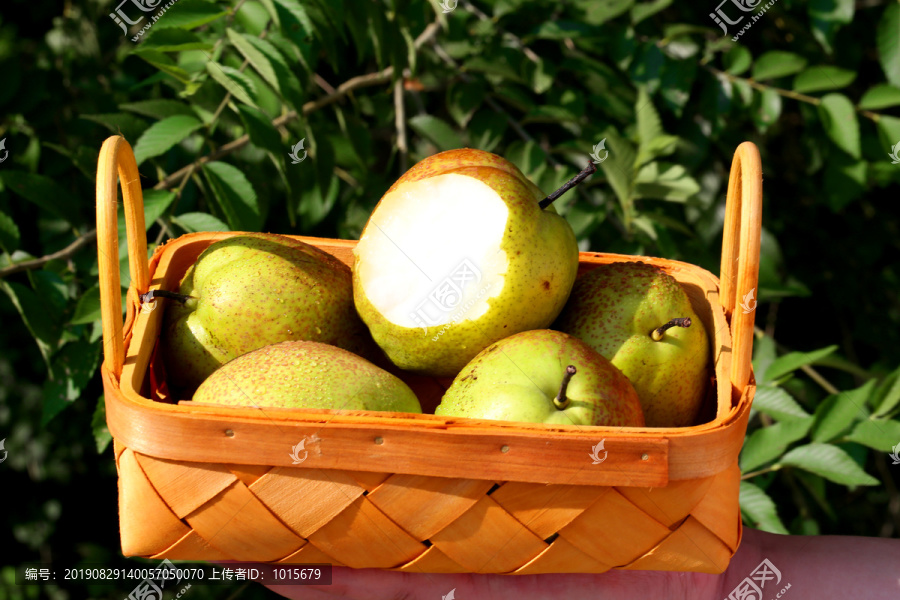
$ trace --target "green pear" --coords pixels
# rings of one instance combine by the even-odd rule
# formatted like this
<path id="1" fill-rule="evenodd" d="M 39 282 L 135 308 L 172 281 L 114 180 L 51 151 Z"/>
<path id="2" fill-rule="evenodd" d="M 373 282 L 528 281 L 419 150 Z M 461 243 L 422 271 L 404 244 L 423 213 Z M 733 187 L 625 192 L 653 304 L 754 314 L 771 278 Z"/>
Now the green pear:
<path id="1" fill-rule="evenodd" d="M 162 353 L 170 384 L 189 393 L 221 365 L 245 353 L 274 343 L 291 340 L 310 340 L 334 345 L 371 357 L 367 345 L 374 346 L 353 305 L 350 269 L 336 258 L 308 244 L 282 236 L 267 234 L 243 234 L 213 243 L 201 254 L 182 279 L 178 294 L 154 294 L 180 298 L 185 302 L 168 302 L 162 336 Z"/>
<path id="2" fill-rule="evenodd" d="M 548 198 L 509 161 L 486 151 L 461 149 L 438 153 L 414 165 L 384 195 L 371 216 L 354 251 L 353 288 L 357 310 L 377 343 L 397 367 L 426 375 L 452 377 L 479 352 L 493 342 L 518 332 L 550 326 L 564 305 L 578 272 L 578 248 L 572 228 L 549 203 L 594 170 L 587 169 Z"/>
<path id="3" fill-rule="evenodd" d="M 640 398 L 648 427 L 685 427 L 695 423 L 708 386 L 709 341 L 703 324 L 693 309 L 686 293 L 677 280 L 658 267 L 639 262 L 619 262 L 598 266 L 578 279 L 566 307 L 553 327 L 580 338 L 617 366 L 630 379 Z"/>
<path id="4" fill-rule="evenodd" d="M 435 411 L 435 415 L 522 422 L 573 425 L 644 426 L 644 419 L 637 393 L 621 371 L 582 341 L 558 331 L 534 330 L 514 335 L 492 344 L 476 356 L 456 377 Z"/>
<path id="5" fill-rule="evenodd" d="M 267 346 L 245 354 L 223 365 L 201 384 L 193 396 L 194 401 L 240 406 L 331 409 L 338 410 L 364 410 L 421 413 L 421 407 L 415 395 L 403 381 L 355 354 L 334 346 L 311 341 L 290 341 Z"/>

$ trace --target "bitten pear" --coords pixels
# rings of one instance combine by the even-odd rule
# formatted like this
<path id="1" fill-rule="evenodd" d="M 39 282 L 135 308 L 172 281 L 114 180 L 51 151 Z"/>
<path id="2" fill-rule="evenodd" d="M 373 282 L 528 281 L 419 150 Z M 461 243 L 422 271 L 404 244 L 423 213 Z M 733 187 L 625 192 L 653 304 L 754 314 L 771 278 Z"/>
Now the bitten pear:
<path id="1" fill-rule="evenodd" d="M 693 309 L 686 293 L 677 280 L 658 267 L 640 262 L 618 262 L 597 267 L 578 278 L 567 304 L 553 328 L 580 338 L 622 370 L 634 386 L 640 398 L 648 427 L 681 427 L 694 425 L 708 388 L 709 341 L 703 323 Z"/>
<path id="2" fill-rule="evenodd" d="M 452 377 L 484 348 L 496 341 L 522 331 L 547 327 L 559 314 L 572 288 L 578 267 L 578 248 L 572 228 L 549 204 L 568 187 L 542 202 L 544 195 L 512 162 L 491 153 L 470 148 L 437 153 L 413 166 L 384 195 L 371 216 L 354 251 L 353 288 L 356 308 L 377 343 L 397 367 L 426 375 Z"/>

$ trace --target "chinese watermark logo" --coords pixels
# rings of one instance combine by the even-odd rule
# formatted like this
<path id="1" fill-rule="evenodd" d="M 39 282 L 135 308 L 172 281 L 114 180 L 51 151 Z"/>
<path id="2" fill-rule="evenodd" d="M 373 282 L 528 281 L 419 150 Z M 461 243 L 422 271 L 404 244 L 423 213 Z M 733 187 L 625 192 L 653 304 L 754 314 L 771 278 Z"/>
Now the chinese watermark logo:
<path id="1" fill-rule="evenodd" d="M 0 142 L 0 150 L 2 150 L 3 151 L 2 158 L 0 158 L 0 163 L 4 162 L 7 158 L 9 153 L 5 148 L 6 137 L 5 139 L 4 137 Z"/>
<path id="2" fill-rule="evenodd" d="M 457 8 L 458 4 L 458 0 L 441 0 L 440 5 L 444 14 L 450 13 Z"/>
<path id="3" fill-rule="evenodd" d="M 732 42 L 736 40 L 757 21 L 758 21 L 767 10 L 772 7 L 777 0 L 771 0 L 764 5 L 760 6 L 762 0 L 730 0 L 737 9 L 744 13 L 756 11 L 755 15 L 750 15 L 751 21 L 744 25 L 740 31 L 732 38 Z M 729 35 L 727 25 L 736 25 L 745 19 L 742 15 L 734 21 L 726 14 L 722 8 L 729 0 L 722 0 L 716 8 L 715 12 L 709 14 L 713 21 L 721 27 L 724 35 Z"/>
<path id="4" fill-rule="evenodd" d="M 141 311 L 140 309 L 141 314 L 149 314 L 154 311 L 158 303 L 154 301 L 152 302 L 145 302 L 141 303 Z"/>
<path id="5" fill-rule="evenodd" d="M 305 138 L 302 138 L 297 144 L 293 146 L 289 155 L 292 160 L 292 164 L 298 164 L 303 161 L 307 157 L 307 153 L 305 150 L 303 145 L 305 141 Z M 298 151 L 303 150 L 303 156 L 298 158 Z"/>
<path id="6" fill-rule="evenodd" d="M 135 20 L 133 20 L 123 11 L 122 7 L 130 2 L 138 9 L 144 13 L 156 12 L 142 29 L 137 32 L 135 36 L 131 38 L 133 42 L 137 42 L 162 16 L 168 9 L 174 5 L 177 0 L 171 0 L 164 6 L 160 6 L 163 0 L 122 0 L 115 9 L 115 12 L 108 14 L 122 29 L 124 35 L 128 36 L 128 26 L 139 24 L 146 17 L 142 15 Z"/>
<path id="7" fill-rule="evenodd" d="M 469 285 L 481 283 L 482 275 L 479 269 L 468 259 L 463 259 L 451 273 L 446 277 L 415 307 L 416 311 L 408 314 L 427 336 L 429 326 L 435 326 L 441 323 L 449 314 L 460 306 L 464 297 L 464 292 Z M 480 290 L 475 298 L 467 301 L 432 339 L 436 342 L 451 325 L 459 322 L 463 317 L 486 292 L 490 288 L 490 284 Z"/>
<path id="8" fill-rule="evenodd" d="M 2 440 L 0 440 L 0 451 L 2 451 L 2 458 L 0 458 L 0 463 L 4 462 L 6 459 L 8 455 L 8 451 L 6 451 L 4 446 L 6 437 Z"/>
<path id="9" fill-rule="evenodd" d="M 308 453 L 305 449 L 306 438 L 304 436 L 304 439 L 296 445 L 292 447 L 292 451 L 289 455 L 292 459 L 292 464 L 299 464 L 305 461 L 308 457 Z M 303 452 L 302 459 L 299 454 L 301 451 Z"/>
<path id="10" fill-rule="evenodd" d="M 900 443 L 899 443 L 891 449 L 894 451 L 888 455 L 892 458 L 892 465 L 896 465 L 900 464 Z M 0 448 L 2 448 L 2 441 L 0 441 Z"/>
<path id="11" fill-rule="evenodd" d="M 157 577 L 150 578 L 146 578 L 135 587 L 125 600 L 163 600 L 163 589 L 167 583 L 173 583 L 177 585 L 181 580 L 179 571 L 167 558 L 157 567 L 149 570 Z M 177 594 L 176 598 L 180 598 L 185 591 L 191 587 L 190 583 Z"/>
<path id="12" fill-rule="evenodd" d="M 592 160 L 593 158 L 593 163 L 597 164 L 601 163 L 608 158 L 609 152 L 605 148 L 606 137 L 597 144 L 593 146 L 593 151 L 591 154 Z M 599 157 L 599 152 L 604 150 L 604 154 L 602 158 Z"/>
<path id="13" fill-rule="evenodd" d="M 599 464 L 603 462 L 607 459 L 608 455 L 608 451 L 605 450 L 605 438 L 599 442 L 599 443 L 592 447 L 592 451 L 589 455 L 592 460 L 592 464 Z M 600 455 L 601 450 L 603 453 L 602 458 Z"/>
<path id="14" fill-rule="evenodd" d="M 313 443 L 313 444 L 321 441 L 321 440 L 316 433 L 311 436 L 304 436 L 304 439 L 296 445 L 292 447 L 292 452 L 288 454 L 292 460 L 292 464 L 301 464 L 308 458 L 309 452 L 305 447 L 306 442 Z M 321 454 L 320 450 L 316 451 Z"/>
<path id="15" fill-rule="evenodd" d="M 444 595 L 442 595 L 442 600 L 455 600 L 455 589 L 457 588 L 453 588 L 448 594 Z"/>
<path id="16" fill-rule="evenodd" d="M 768 559 L 764 559 L 749 576 L 739 583 L 725 600 L 761 600 L 763 596 L 763 590 L 769 582 L 773 581 L 769 586 L 771 590 L 774 586 L 779 585 L 782 579 L 782 574 Z M 780 599 L 791 586 L 789 582 L 775 597 Z"/>
<path id="17" fill-rule="evenodd" d="M 748 314 L 754 311 L 758 304 L 754 298 L 755 288 L 753 288 L 744 296 L 740 305 L 742 309 L 744 314 Z"/>
<path id="18" fill-rule="evenodd" d="M 889 155 L 892 160 L 892 164 L 900 164 L 900 148 L 900 141 L 898 141 L 896 145 L 893 146 Z M 0 142 L 0 149 L 2 149 L 2 142 Z"/>

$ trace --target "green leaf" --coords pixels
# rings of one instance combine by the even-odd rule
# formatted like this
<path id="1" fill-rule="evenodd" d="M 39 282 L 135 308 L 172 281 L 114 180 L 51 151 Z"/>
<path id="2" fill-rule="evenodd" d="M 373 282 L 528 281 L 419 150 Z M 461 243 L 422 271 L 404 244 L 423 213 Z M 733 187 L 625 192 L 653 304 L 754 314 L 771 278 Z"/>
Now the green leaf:
<path id="1" fill-rule="evenodd" d="M 850 23 L 853 19 L 855 0 L 811 0 L 809 7 L 810 16 L 823 21 L 841 23 Z"/>
<path id="2" fill-rule="evenodd" d="M 877 122 L 877 126 L 880 139 L 885 146 L 887 150 L 892 152 L 895 145 L 900 139 L 900 118 L 887 115 L 881 115 Z"/>
<path id="3" fill-rule="evenodd" d="M 468 138 L 468 146 L 487 151 L 492 151 L 499 145 L 508 127 L 507 121 L 492 110 L 484 109 L 477 112 L 469 122 L 466 131 Z"/>
<path id="4" fill-rule="evenodd" d="M 809 68 L 798 74 L 794 80 L 793 87 L 795 91 L 802 93 L 816 92 L 826 90 L 841 89 L 851 84 L 856 79 L 856 72 L 850 70 L 832 66 L 815 66 Z"/>
<path id="5" fill-rule="evenodd" d="M 275 156 L 281 156 L 282 158 L 286 155 L 287 150 L 281 140 L 281 136 L 272 124 L 271 120 L 260 110 L 246 106 L 238 106 L 239 114 L 252 143 L 258 147 L 267 150 Z"/>
<path id="6" fill-rule="evenodd" d="M 766 381 L 766 373 L 769 367 L 776 359 L 776 346 L 773 338 L 769 336 L 764 336 L 755 340 L 754 344 L 752 365 L 758 382 Z M 763 229 L 763 249 L 765 246 L 765 229 Z"/>
<path id="7" fill-rule="evenodd" d="M 877 27 L 876 37 L 880 63 L 887 79 L 890 84 L 900 87 L 900 5 L 896 2 L 889 2 Z"/>
<path id="8" fill-rule="evenodd" d="M 161 155 L 186 138 L 203 125 L 197 118 L 185 115 L 177 115 L 162 120 L 150 126 L 138 140 L 134 147 L 135 158 L 138 165 L 150 158 Z"/>
<path id="9" fill-rule="evenodd" d="M 214 45 L 211 41 L 204 40 L 190 32 L 182 29 L 168 28 L 153 28 L 150 36 L 134 49 L 133 52 L 140 53 L 149 51 L 166 52 L 177 52 L 189 50 L 211 50 Z"/>
<path id="10" fill-rule="evenodd" d="M 859 422 L 847 437 L 847 439 L 881 452 L 891 453 L 900 443 L 900 421 L 881 419 L 869 419 Z"/>
<path id="11" fill-rule="evenodd" d="M 207 71 L 212 78 L 240 101 L 255 108 L 257 104 L 254 99 L 258 93 L 252 79 L 237 69 L 228 66 L 213 62 L 209 62 L 206 66 Z"/>
<path id="12" fill-rule="evenodd" d="M 769 386 L 761 386 L 757 390 L 752 404 L 754 408 L 763 413 L 767 414 L 780 421 L 792 419 L 811 417 L 787 392 L 780 388 Z"/>
<path id="13" fill-rule="evenodd" d="M 764 531 L 781 534 L 789 534 L 778 516 L 776 506 L 772 499 L 759 487 L 749 482 L 740 481 L 739 503 L 741 512 L 750 520 L 753 525 Z"/>
<path id="14" fill-rule="evenodd" d="M 563 40 L 567 38 L 577 38 L 596 34 L 596 28 L 588 24 L 573 21 L 553 20 L 548 20 L 541 23 L 528 37 L 537 39 L 558 40 Z"/>
<path id="15" fill-rule="evenodd" d="M 485 91 L 484 83 L 478 79 L 468 81 L 458 81 L 451 84 L 448 89 L 445 103 L 447 110 L 460 127 L 466 127 L 472 117 L 483 102 Z"/>
<path id="16" fill-rule="evenodd" d="M 782 106 L 782 97 L 770 87 L 754 95 L 754 111 L 752 115 L 755 124 L 760 132 L 764 132 L 778 120 L 781 114 Z"/>
<path id="17" fill-rule="evenodd" d="M 687 173 L 686 169 L 680 165 L 657 162 L 653 162 L 646 165 L 640 170 L 635 181 L 634 193 L 636 198 L 649 198 L 679 202 L 683 202 L 697 194 L 700 190 L 699 184 L 691 177 Z"/>
<path id="18" fill-rule="evenodd" d="M 86 290 L 77 302 L 74 314 L 69 323 L 73 325 L 89 324 L 101 319 L 101 306 L 99 285 L 96 285 Z"/>
<path id="19" fill-rule="evenodd" d="M 164 213 L 174 200 L 176 196 L 174 192 L 163 190 L 156 190 L 150 189 L 143 192 L 144 215 L 145 227 L 146 230 L 153 226 L 154 222 Z M 118 220 L 117 225 L 121 242 L 126 230 L 126 226 L 124 210 L 124 206 L 120 204 L 118 207 Z"/>
<path id="20" fill-rule="evenodd" d="M 133 115 L 126 113 L 117 113 L 115 114 L 103 114 L 81 115 L 79 118 L 91 121 L 99 124 L 105 127 L 114 134 L 120 134 L 130 141 L 136 140 L 147 127 L 147 122 Z"/>
<path id="21" fill-rule="evenodd" d="M 462 141 L 457 132 L 452 129 L 449 124 L 437 117 L 430 115 L 418 115 L 409 119 L 409 125 L 415 132 L 435 145 L 440 150 L 447 150 L 459 148 L 463 146 Z"/>
<path id="22" fill-rule="evenodd" d="M 773 79 L 797 73 L 804 69 L 807 63 L 806 59 L 794 53 L 773 50 L 762 54 L 756 61 L 753 67 L 753 79 L 758 81 L 762 80 Z"/>
<path id="23" fill-rule="evenodd" d="M 887 376 L 880 382 L 876 391 L 872 396 L 870 400 L 870 404 L 875 410 L 875 417 L 881 417 L 890 413 L 896 406 L 900 405 L 900 367 L 893 372 Z"/>
<path id="24" fill-rule="evenodd" d="M 639 144 L 638 155 L 643 154 L 648 144 L 664 133 L 659 116 L 651 99 L 645 88 L 640 87 L 635 108 Z"/>
<path id="25" fill-rule="evenodd" d="M 868 417 L 868 412 L 865 408 L 867 401 L 875 386 L 875 380 L 871 380 L 859 388 L 849 391 L 845 391 L 827 398 L 818 406 L 815 412 L 815 420 L 812 430 L 811 438 L 813 442 L 821 443 L 831 441 L 850 428 L 854 422 Z"/>
<path id="26" fill-rule="evenodd" d="M 739 75 L 749 69 L 752 63 L 752 55 L 748 49 L 741 45 L 734 45 L 723 57 L 726 72 L 735 75 Z"/>
<path id="27" fill-rule="evenodd" d="M 865 485 L 878 485 L 879 481 L 865 472 L 845 451 L 838 447 L 830 444 L 813 443 L 792 449 L 782 457 L 780 464 L 805 470 L 825 478 L 833 482 L 850 487 Z"/>
<path id="28" fill-rule="evenodd" d="M 813 418 L 807 417 L 779 422 L 767 427 L 763 427 L 755 431 L 745 440 L 740 457 L 740 467 L 743 472 L 748 472 L 776 459 L 782 455 L 790 444 L 805 437 L 813 423 Z"/>
<path id="29" fill-rule="evenodd" d="M 44 397 L 42 424 L 45 425 L 70 404 L 79 399 L 84 388 L 95 373 L 99 363 L 100 349 L 101 343 L 92 343 L 86 340 L 78 340 L 67 344 L 53 357 L 51 373 L 51 378 L 45 383 L 43 391 Z"/>
<path id="30" fill-rule="evenodd" d="M 182 214 L 172 218 L 172 222 L 179 226 L 189 233 L 198 232 L 226 232 L 231 230 L 226 224 L 210 214 L 197 212 L 191 212 Z"/>
<path id="31" fill-rule="evenodd" d="M 165 54 L 154 50 L 149 50 L 138 54 L 139 57 L 162 72 L 169 75 L 186 86 L 192 83 L 191 78 L 187 71 L 181 67 L 171 58 Z"/>
<path id="32" fill-rule="evenodd" d="M 11 217 L 0 210 L 0 247 L 6 252 L 11 254 L 18 248 L 20 240 L 20 232 L 16 224 Z"/>
<path id="33" fill-rule="evenodd" d="M 900 88 L 887 84 L 881 84 L 873 87 L 864 94 L 859 104 L 859 109 L 870 110 L 876 110 L 890 107 L 900 105 Z"/>
<path id="34" fill-rule="evenodd" d="M 150 100 L 128 103 L 120 105 L 121 109 L 126 110 L 147 116 L 159 120 L 178 115 L 197 117 L 189 105 L 175 100 L 163 99 Z"/>
<path id="35" fill-rule="evenodd" d="M 113 439 L 107 425 L 106 417 L 105 396 L 101 395 L 98 400 L 92 419 L 91 425 L 98 454 L 102 454 Z"/>
<path id="36" fill-rule="evenodd" d="M 609 128 L 602 134 L 607 141 L 605 147 L 609 153 L 608 157 L 599 164 L 609 183 L 625 211 L 630 211 L 633 201 L 633 193 L 636 174 L 635 169 L 636 153 L 632 145 L 625 139 L 619 136 L 615 129 Z"/>
<path id="37" fill-rule="evenodd" d="M 766 373 L 766 378 L 764 383 L 773 381 L 805 365 L 813 364 L 818 360 L 835 352 L 839 348 L 836 345 L 809 352 L 792 352 L 784 355 L 775 360 L 769 367 Z"/>
<path id="38" fill-rule="evenodd" d="M 631 10 L 632 24 L 636 25 L 646 19 L 663 10 L 671 5 L 674 0 L 653 0 L 647 3 L 635 4 Z"/>
<path id="39" fill-rule="evenodd" d="M 244 34 L 240 34 L 229 28 L 227 32 L 228 38 L 237 49 L 266 82 L 290 105 L 296 110 L 302 110 L 303 98 L 299 86 L 297 77 L 291 72 L 284 58 L 274 45 L 264 40 Z"/>
<path id="40" fill-rule="evenodd" d="M 215 161 L 203 165 L 202 169 L 217 202 L 226 217 L 229 227 L 236 231 L 258 231 L 262 224 L 262 219 L 256 193 L 244 174 L 237 168 L 227 163 Z"/>
<path id="41" fill-rule="evenodd" d="M 53 179 L 47 176 L 19 171 L 5 170 L 0 172 L 0 178 L 9 190 L 28 200 L 47 212 L 64 219 L 74 226 L 83 222 L 79 214 L 78 207 L 79 198 L 63 187 Z"/>
<path id="42" fill-rule="evenodd" d="M 154 28 L 171 28 L 192 29 L 211 22 L 228 14 L 228 10 L 223 10 L 213 3 L 202 0 L 178 0 L 175 4 L 168 8 L 162 17 L 154 24 Z"/>
<path id="43" fill-rule="evenodd" d="M 52 312 L 52 305 L 48 306 L 34 291 L 17 283 L 0 280 L 0 287 L 9 297 L 35 341 L 49 369 L 50 366 L 50 356 L 54 348 L 58 345 L 61 332 L 61 324 L 59 320 L 59 315 Z"/>

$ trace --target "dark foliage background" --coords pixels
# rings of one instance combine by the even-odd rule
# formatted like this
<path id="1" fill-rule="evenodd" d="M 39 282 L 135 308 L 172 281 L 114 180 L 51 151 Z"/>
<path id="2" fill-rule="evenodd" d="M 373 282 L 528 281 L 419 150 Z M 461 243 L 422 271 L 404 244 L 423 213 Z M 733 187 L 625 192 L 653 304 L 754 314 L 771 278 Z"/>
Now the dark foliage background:
<path id="1" fill-rule="evenodd" d="M 752 140 L 761 148 L 765 178 L 764 230 L 755 365 L 760 387 L 743 456 L 742 508 L 746 525 L 779 532 L 900 537 L 900 469 L 888 455 L 900 441 L 900 209 L 900 13 L 900 3 L 884 0 L 779 0 L 737 37 L 754 13 L 719 5 L 733 21 L 726 36 L 710 17 L 715 3 L 619 0 L 505 0 L 477 3 L 326 0 L 179 0 L 133 43 L 146 18 L 126 36 L 110 16 L 120 5 L 101 0 L 55 2 L 6 0 L 0 10 L 0 137 L 8 154 L 0 165 L 0 432 L 9 456 L 0 466 L 4 499 L 0 598 L 124 598 L 131 586 L 15 586 L 12 569 L 23 563 L 137 565 L 119 556 L 115 472 L 98 373 L 101 351 L 94 222 L 94 177 L 98 150 L 105 137 L 121 131 L 134 146 L 140 161 L 151 246 L 189 231 L 245 229 L 355 239 L 380 196 L 409 165 L 442 149 L 476 146 L 508 157 L 547 191 L 577 172 L 602 140 L 609 156 L 586 186 L 557 203 L 586 250 L 652 255 L 692 262 L 718 274 L 725 191 L 731 156 L 739 142 Z M 190 598 L 274 597 L 257 586 L 191 588 Z M 293 165 L 287 155 L 302 138 L 308 159 Z M 131 2 L 120 9 L 134 21 L 142 14 Z"/>

